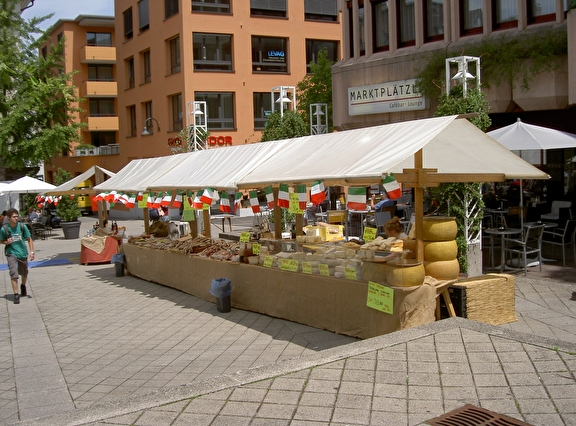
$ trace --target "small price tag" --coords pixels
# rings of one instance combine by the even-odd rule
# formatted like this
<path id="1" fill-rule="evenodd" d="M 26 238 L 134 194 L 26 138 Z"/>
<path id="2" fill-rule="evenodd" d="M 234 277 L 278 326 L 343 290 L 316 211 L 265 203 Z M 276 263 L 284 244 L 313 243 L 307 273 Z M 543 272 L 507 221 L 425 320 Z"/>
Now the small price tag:
<path id="1" fill-rule="evenodd" d="M 305 274 L 312 274 L 312 263 L 310 262 L 302 262 L 302 272 Z"/>
<path id="2" fill-rule="evenodd" d="M 367 305 L 368 307 L 384 312 L 384 313 L 393 314 L 394 302 L 394 290 L 391 288 L 374 282 L 368 281 Z"/>
<path id="3" fill-rule="evenodd" d="M 250 232 L 242 232 L 240 235 L 240 242 L 249 242 L 250 240 Z"/>
<path id="4" fill-rule="evenodd" d="M 329 271 L 329 266 L 326 264 L 320 264 L 318 265 L 319 269 L 319 272 L 321 276 L 330 276 Z"/>
<path id="5" fill-rule="evenodd" d="M 347 279 L 353 280 L 357 280 L 357 278 L 356 269 L 351 267 L 346 267 L 345 270 L 345 275 Z"/>
<path id="6" fill-rule="evenodd" d="M 260 250 L 261 244 L 259 243 L 252 243 L 252 251 L 254 255 L 258 255 L 260 254 Z"/>
<path id="7" fill-rule="evenodd" d="M 364 230 L 363 236 L 363 240 L 366 242 L 370 242 L 374 240 L 376 238 L 377 230 L 376 228 L 369 227 L 365 227 Z"/>
<path id="8" fill-rule="evenodd" d="M 273 264 L 273 260 L 274 260 L 273 256 L 265 256 L 264 262 L 263 265 L 265 267 L 271 268 Z"/>
<path id="9" fill-rule="evenodd" d="M 280 269 L 292 272 L 297 272 L 299 264 L 298 260 L 292 259 L 282 259 Z"/>

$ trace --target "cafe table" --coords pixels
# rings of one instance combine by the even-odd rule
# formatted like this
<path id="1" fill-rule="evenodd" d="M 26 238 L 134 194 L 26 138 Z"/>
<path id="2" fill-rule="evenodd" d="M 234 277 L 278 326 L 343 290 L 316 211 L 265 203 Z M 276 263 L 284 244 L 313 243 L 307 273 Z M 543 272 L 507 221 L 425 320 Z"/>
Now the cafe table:
<path id="1" fill-rule="evenodd" d="M 499 267 L 494 267 L 492 259 L 492 266 L 496 269 L 499 268 L 502 274 L 505 269 L 505 249 L 504 251 L 505 237 L 507 236 L 521 234 L 522 230 L 519 228 L 489 228 L 482 230 L 487 234 L 493 236 L 500 236 L 501 242 L 501 262 Z M 494 254 L 494 248 L 493 241 L 491 241 L 491 254 L 493 260 Z"/>
<path id="2" fill-rule="evenodd" d="M 494 209 L 490 208 L 486 208 L 485 207 L 484 212 L 489 213 L 492 217 L 493 218 L 492 222 L 494 225 L 501 226 L 505 226 L 506 224 L 506 219 L 505 217 L 508 213 L 508 209 L 500 208 Z"/>

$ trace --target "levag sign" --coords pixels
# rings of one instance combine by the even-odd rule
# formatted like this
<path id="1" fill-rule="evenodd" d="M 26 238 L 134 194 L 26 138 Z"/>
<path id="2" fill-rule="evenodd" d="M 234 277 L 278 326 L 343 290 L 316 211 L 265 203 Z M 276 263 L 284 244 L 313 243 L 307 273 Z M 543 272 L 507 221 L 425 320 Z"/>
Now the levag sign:
<path id="1" fill-rule="evenodd" d="M 363 86 L 351 87 L 348 90 L 348 108 L 350 116 L 417 110 L 422 110 L 427 108 L 427 103 L 425 97 L 416 91 L 415 87 L 416 79 L 408 79 L 408 80 L 389 82 Z"/>

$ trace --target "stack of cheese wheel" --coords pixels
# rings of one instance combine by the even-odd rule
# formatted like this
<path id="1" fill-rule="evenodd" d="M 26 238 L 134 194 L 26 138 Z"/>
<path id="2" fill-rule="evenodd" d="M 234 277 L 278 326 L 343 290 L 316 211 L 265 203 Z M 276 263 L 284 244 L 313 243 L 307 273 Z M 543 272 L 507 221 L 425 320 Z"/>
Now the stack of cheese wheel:
<path id="1" fill-rule="evenodd" d="M 415 260 L 406 260 L 399 259 L 388 262 L 386 265 L 386 283 L 391 286 L 402 287 L 420 286 L 424 283 L 425 275 L 424 267 L 422 263 Z"/>
<path id="2" fill-rule="evenodd" d="M 440 280 L 446 280 L 457 279 L 459 275 L 459 264 L 457 258 L 458 251 L 457 244 L 455 239 L 457 235 L 457 223 L 453 217 L 437 216 L 423 217 L 423 251 L 424 267 L 427 275 Z"/>

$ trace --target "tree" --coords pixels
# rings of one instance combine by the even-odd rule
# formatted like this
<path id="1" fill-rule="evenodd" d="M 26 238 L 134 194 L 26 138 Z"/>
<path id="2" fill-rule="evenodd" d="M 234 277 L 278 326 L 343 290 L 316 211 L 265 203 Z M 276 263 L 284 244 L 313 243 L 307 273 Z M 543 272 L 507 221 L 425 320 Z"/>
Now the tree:
<path id="1" fill-rule="evenodd" d="M 306 124 L 299 113 L 289 110 L 285 110 L 282 117 L 279 112 L 275 112 L 269 116 L 265 128 L 262 133 L 261 142 L 285 139 L 304 136 L 308 134 Z"/>
<path id="2" fill-rule="evenodd" d="M 325 103 L 328 107 L 328 132 L 332 132 L 333 128 L 332 111 L 332 78 L 331 69 L 333 62 L 327 58 L 327 50 L 324 49 L 319 52 L 318 57 L 316 62 L 311 62 L 310 67 L 311 73 L 306 75 L 297 85 L 297 96 L 298 102 L 297 109 L 307 124 L 310 129 L 310 105 L 316 103 Z"/>
<path id="3" fill-rule="evenodd" d="M 47 43 L 48 34 L 39 29 L 38 24 L 51 16 L 24 20 L 19 13 L 20 0 L 0 0 L 0 33 L 2 41 L 0 45 L 0 156 L 4 167 L 8 166 L 18 170 L 28 166 L 44 162 L 68 150 L 71 141 L 79 141 L 78 131 L 84 124 L 74 122 L 74 115 L 80 111 L 77 106 L 79 101 L 76 89 L 71 83 L 73 73 L 64 73 L 63 60 L 64 38 L 56 45 L 50 45 L 45 55 L 38 55 L 39 48 Z"/>

